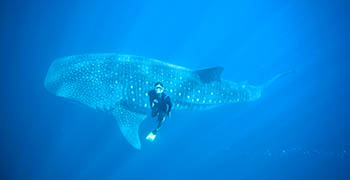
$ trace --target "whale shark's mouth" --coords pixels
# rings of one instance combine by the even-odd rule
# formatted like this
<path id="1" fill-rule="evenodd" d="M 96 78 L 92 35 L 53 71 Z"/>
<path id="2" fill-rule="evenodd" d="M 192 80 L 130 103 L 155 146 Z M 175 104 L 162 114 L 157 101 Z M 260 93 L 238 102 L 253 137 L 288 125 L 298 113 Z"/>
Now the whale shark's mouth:
<path id="1" fill-rule="evenodd" d="M 72 83 L 72 79 L 70 76 L 76 72 L 74 71 L 79 72 L 80 67 L 82 67 L 81 62 L 83 61 L 79 61 L 76 57 L 72 56 L 55 60 L 50 66 L 44 81 L 44 87 L 50 92 L 56 95 L 60 96 L 65 97 L 63 90 L 65 85 L 66 84 L 70 84 Z"/>
<path id="2" fill-rule="evenodd" d="M 56 94 L 56 93 L 59 89 L 60 88 L 60 84 L 61 84 L 58 79 L 59 79 L 55 73 L 53 71 L 52 73 L 52 68 L 50 68 L 45 78 L 44 85 L 45 89 L 46 89 L 50 92 L 54 94 Z"/>

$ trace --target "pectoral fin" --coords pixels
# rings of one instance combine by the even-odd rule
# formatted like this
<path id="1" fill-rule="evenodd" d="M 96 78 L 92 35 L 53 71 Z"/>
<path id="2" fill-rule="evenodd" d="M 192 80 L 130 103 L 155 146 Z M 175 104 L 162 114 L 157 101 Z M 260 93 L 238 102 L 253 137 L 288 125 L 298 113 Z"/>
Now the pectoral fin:
<path id="1" fill-rule="evenodd" d="M 147 116 L 144 114 L 133 112 L 122 106 L 119 106 L 114 109 L 112 113 L 113 115 L 117 121 L 120 129 L 122 133 L 126 139 L 133 147 L 137 149 L 141 149 L 141 145 L 138 131 L 141 123 Z"/>

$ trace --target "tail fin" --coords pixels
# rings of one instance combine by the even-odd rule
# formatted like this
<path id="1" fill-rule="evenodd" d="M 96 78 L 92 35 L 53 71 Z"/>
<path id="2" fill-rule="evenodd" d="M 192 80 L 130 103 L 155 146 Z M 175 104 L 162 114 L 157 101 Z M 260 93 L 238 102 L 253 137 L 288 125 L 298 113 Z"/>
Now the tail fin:
<path id="1" fill-rule="evenodd" d="M 296 72 L 295 70 L 290 70 L 292 71 L 283 72 L 285 73 L 280 73 L 276 75 L 271 79 L 264 83 L 261 87 L 264 88 L 268 87 L 277 80 L 283 77 Z"/>

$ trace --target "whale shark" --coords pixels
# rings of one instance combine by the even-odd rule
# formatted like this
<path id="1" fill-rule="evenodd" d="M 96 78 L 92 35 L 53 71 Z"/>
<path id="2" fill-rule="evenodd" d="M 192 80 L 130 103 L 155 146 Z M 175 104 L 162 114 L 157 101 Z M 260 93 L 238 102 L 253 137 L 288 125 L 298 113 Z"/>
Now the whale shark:
<path id="1" fill-rule="evenodd" d="M 257 101 L 260 98 L 263 90 L 273 82 L 288 73 L 278 74 L 271 79 L 261 85 L 252 85 L 244 83 L 239 83 L 221 79 L 223 68 L 219 66 L 205 69 L 195 70 L 153 59 L 140 56 L 116 54 L 117 53 L 109 53 L 107 54 L 93 54 L 77 55 L 56 59 L 49 68 L 43 84 L 47 90 L 54 95 L 76 101 L 94 109 L 100 110 L 112 114 L 116 121 L 123 135 L 132 146 L 137 149 L 141 149 L 139 133 L 139 126 L 150 113 L 150 107 L 148 93 L 153 87 L 156 82 L 160 82 L 164 84 L 166 94 L 171 98 L 173 105 L 172 111 L 181 111 L 206 110 L 226 104 Z"/>

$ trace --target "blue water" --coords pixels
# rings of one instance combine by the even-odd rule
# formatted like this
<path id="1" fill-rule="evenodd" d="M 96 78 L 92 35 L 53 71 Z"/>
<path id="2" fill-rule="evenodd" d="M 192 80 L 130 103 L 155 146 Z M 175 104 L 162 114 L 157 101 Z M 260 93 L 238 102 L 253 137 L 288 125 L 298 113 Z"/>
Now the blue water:
<path id="1" fill-rule="evenodd" d="M 0 180 L 53 180 L 72 179 L 76 180 L 155 179 L 169 180 L 188 179 L 292 179 L 313 179 L 346 180 L 350 179 L 349 74 L 349 21 L 350 4 L 348 0 L 310 1 L 211 1 L 163 1 L 159 0 L 141 1 L 77 1 L 14 0 L 0 2 L 1 87 L 0 146 Z M 44 89 L 43 82 L 48 69 L 53 60 L 59 57 L 88 53 L 103 53 L 114 52 L 149 57 L 194 69 L 201 69 L 216 66 L 224 66 L 223 79 L 254 84 L 261 84 L 278 73 L 296 69 L 296 73 L 279 80 L 267 89 L 260 100 L 250 103 L 226 105 L 204 112 L 174 112 L 172 118 L 166 121 L 156 141 L 152 145 L 142 140 L 143 148 L 140 152 L 131 147 L 123 137 L 114 119 L 106 114 L 52 95 Z M 140 134 L 143 138 L 157 124 L 149 117 L 140 127 Z"/>

